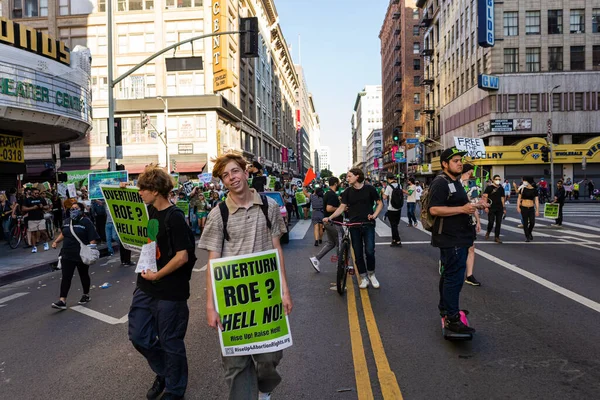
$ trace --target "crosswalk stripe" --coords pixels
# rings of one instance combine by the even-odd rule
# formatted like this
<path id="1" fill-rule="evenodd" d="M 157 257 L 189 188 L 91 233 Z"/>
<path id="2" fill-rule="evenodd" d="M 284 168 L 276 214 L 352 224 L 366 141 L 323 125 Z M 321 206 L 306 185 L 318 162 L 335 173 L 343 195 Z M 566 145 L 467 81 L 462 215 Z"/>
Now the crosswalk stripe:
<path id="1" fill-rule="evenodd" d="M 375 230 L 376 234 L 380 237 L 390 237 L 392 236 L 391 231 L 391 227 L 387 226 L 382 220 L 380 224 L 379 221 L 375 224 Z"/>
<path id="2" fill-rule="evenodd" d="M 572 235 L 587 238 L 600 238 L 600 236 L 583 232 L 573 231 L 575 230 L 561 229 L 557 229 L 556 232 L 560 232 L 568 235 Z M 550 226 L 545 224 L 539 223 L 541 221 L 538 219 L 536 219 L 536 226 L 540 225 L 546 228 L 550 228 Z M 510 217 L 507 217 L 506 220 L 514 222 L 520 223 L 522 222 L 518 219 Z M 584 225 L 580 225 L 569 223 L 568 226 L 583 227 L 587 227 Z M 543 222 L 552 222 L 547 220 L 543 220 Z M 562 225 L 567 225 L 564 221 Z M 600 229 L 590 229 L 600 231 Z M 588 228 L 593 228 L 592 226 Z"/>
<path id="3" fill-rule="evenodd" d="M 289 234 L 289 239 L 292 240 L 302 240 L 305 236 L 312 223 L 312 221 L 308 220 L 299 220 L 292 229 Z"/>

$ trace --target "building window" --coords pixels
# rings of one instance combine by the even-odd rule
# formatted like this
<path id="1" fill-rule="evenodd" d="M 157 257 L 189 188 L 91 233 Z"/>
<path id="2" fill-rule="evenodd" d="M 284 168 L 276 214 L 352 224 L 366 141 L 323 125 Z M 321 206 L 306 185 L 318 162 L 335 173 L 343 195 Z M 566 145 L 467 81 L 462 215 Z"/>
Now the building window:
<path id="1" fill-rule="evenodd" d="M 201 7 L 204 1 L 200 0 L 166 0 L 166 4 L 167 8 L 180 8 L 197 7 Z"/>
<path id="2" fill-rule="evenodd" d="M 548 47 L 549 55 L 549 71 L 563 71 L 563 47 Z"/>
<path id="3" fill-rule="evenodd" d="M 413 59 L 413 69 L 416 70 L 420 70 L 421 68 L 421 60 L 419 59 Z"/>
<path id="4" fill-rule="evenodd" d="M 414 80 L 413 82 L 415 87 L 420 85 L 421 77 L 419 76 L 414 76 Z"/>
<path id="5" fill-rule="evenodd" d="M 98 0 L 97 3 L 97 12 L 106 12 L 106 0 Z"/>
<path id="6" fill-rule="evenodd" d="M 414 20 L 418 20 L 419 18 L 419 9 L 414 9 L 413 12 L 413 18 Z"/>
<path id="7" fill-rule="evenodd" d="M 420 54 L 420 43 L 416 42 L 414 42 L 413 45 L 413 54 Z"/>
<path id="8" fill-rule="evenodd" d="M 573 71 L 581 70 L 585 70 L 585 46 L 571 46 L 570 50 L 571 52 L 571 65 L 570 69 Z"/>
<path id="9" fill-rule="evenodd" d="M 414 113 L 414 120 L 416 121 L 420 121 L 420 110 L 415 110 Z"/>
<path id="10" fill-rule="evenodd" d="M 516 111 L 517 109 L 517 95 L 515 94 L 511 94 L 509 95 L 508 96 L 508 111 Z"/>
<path id="11" fill-rule="evenodd" d="M 577 111 L 582 111 L 583 109 L 583 93 L 575 93 L 574 100 L 574 110 Z"/>
<path id="12" fill-rule="evenodd" d="M 14 19 L 24 18 L 48 17 L 48 0 L 14 0 L 13 5 L 13 9 L 12 14 Z"/>
<path id="13" fill-rule="evenodd" d="M 553 93 L 552 98 L 552 109 L 555 110 L 559 110 L 561 106 L 561 93 Z"/>
<path id="14" fill-rule="evenodd" d="M 419 36 L 420 32 L 420 27 L 418 25 L 414 25 L 416 26 L 413 26 L 413 35 L 415 36 Z"/>
<path id="15" fill-rule="evenodd" d="M 531 94 L 530 97 L 530 111 L 539 111 L 539 94 Z"/>
<path id="16" fill-rule="evenodd" d="M 413 97 L 414 103 L 415 104 L 420 104 L 420 93 L 415 93 Z"/>
<path id="17" fill-rule="evenodd" d="M 541 48 L 526 48 L 526 72 L 540 72 L 540 54 Z"/>
<path id="18" fill-rule="evenodd" d="M 509 12 L 504 12 L 504 36 L 518 36 L 518 12 L 514 11 Z"/>
<path id="19" fill-rule="evenodd" d="M 519 72 L 518 53 L 518 48 L 504 48 L 504 72 L 507 73 L 515 72 Z"/>
<path id="20" fill-rule="evenodd" d="M 563 10 L 548 10 L 548 34 L 563 34 Z"/>
<path id="21" fill-rule="evenodd" d="M 540 11 L 526 11 L 526 35 L 540 34 Z"/>
<path id="22" fill-rule="evenodd" d="M 593 61 L 592 59 L 593 65 L 593 70 L 600 70 L 600 46 L 598 45 L 594 45 L 593 48 Z"/>
<path id="23" fill-rule="evenodd" d="M 574 10 L 570 10 L 570 33 L 585 33 L 585 9 L 576 9 Z"/>
<path id="24" fill-rule="evenodd" d="M 592 33 L 600 33 L 600 9 L 596 8 L 592 10 Z"/>
<path id="25" fill-rule="evenodd" d="M 204 73 L 200 71 L 195 72 L 187 72 L 167 73 L 167 95 L 170 96 L 195 95 L 201 95 L 205 94 L 204 77 Z"/>

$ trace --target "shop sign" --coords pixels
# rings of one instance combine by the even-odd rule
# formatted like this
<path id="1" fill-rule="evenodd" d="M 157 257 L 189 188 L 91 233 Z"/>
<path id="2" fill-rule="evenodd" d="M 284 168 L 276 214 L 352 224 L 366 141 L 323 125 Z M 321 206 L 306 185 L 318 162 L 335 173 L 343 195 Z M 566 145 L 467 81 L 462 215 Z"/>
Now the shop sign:
<path id="1" fill-rule="evenodd" d="M 42 56 L 59 62 L 70 67 L 70 50 L 65 43 L 54 39 L 45 33 L 37 31 L 33 28 L 14 22 L 0 16 L 0 44 L 5 44 L 16 48 L 25 50 Z"/>
<path id="2" fill-rule="evenodd" d="M 492 91 L 499 90 L 499 77 L 490 75 L 482 74 L 481 73 L 478 77 L 478 87 L 483 90 Z"/>
<path id="3" fill-rule="evenodd" d="M 24 163 L 24 146 L 23 139 L 20 137 L 10 135 L 6 135 L 0 134 L 0 162 Z"/>
<path id="4" fill-rule="evenodd" d="M 214 91 L 219 91 L 233 87 L 233 81 L 232 72 L 227 68 L 229 48 L 229 37 L 226 35 L 219 35 L 212 38 L 213 47 L 213 62 L 214 84 Z M 227 30 L 228 17 L 227 16 L 228 5 L 226 0 L 212 0 L 212 29 L 213 33 L 223 32 Z"/>
<path id="5" fill-rule="evenodd" d="M 193 143 L 179 143 L 178 146 L 178 154 L 193 154 Z"/>
<path id="6" fill-rule="evenodd" d="M 478 0 L 478 45 L 485 48 L 489 47 L 493 47 L 495 43 L 494 28 L 494 0 Z"/>
<path id="7" fill-rule="evenodd" d="M 594 157 L 596 153 L 600 151 L 600 142 L 599 142 L 590 147 L 586 154 L 586 157 Z"/>
<path id="8" fill-rule="evenodd" d="M 501 132 L 524 131 L 532 131 L 532 118 L 521 118 L 519 119 L 498 119 L 490 120 L 490 132 Z"/>

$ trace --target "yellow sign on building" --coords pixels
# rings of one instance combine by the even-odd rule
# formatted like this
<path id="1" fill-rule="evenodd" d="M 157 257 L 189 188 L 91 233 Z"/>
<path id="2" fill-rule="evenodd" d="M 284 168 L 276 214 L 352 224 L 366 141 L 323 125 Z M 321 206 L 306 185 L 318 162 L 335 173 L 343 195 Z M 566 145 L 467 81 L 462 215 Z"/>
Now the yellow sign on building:
<path id="1" fill-rule="evenodd" d="M 215 92 L 233 87 L 233 82 L 232 71 L 228 70 L 229 38 L 227 35 L 214 36 L 212 41 L 213 45 L 213 59 L 214 89 Z M 227 31 L 228 21 L 228 6 L 226 0 L 213 0 L 212 5 L 212 29 L 214 33 Z"/>
<path id="2" fill-rule="evenodd" d="M 17 136 L 7 135 L 0 134 L 0 162 L 24 163 L 24 147 L 23 138 Z"/>
<path id="3" fill-rule="evenodd" d="M 545 139 L 540 137 L 531 137 L 509 146 L 486 146 L 486 159 L 471 160 L 467 158 L 468 161 L 478 165 L 520 165 L 543 164 L 541 154 L 541 148 L 546 145 Z M 580 164 L 585 155 L 587 163 L 600 163 L 600 137 L 594 137 L 583 143 L 579 144 L 557 144 L 553 146 L 553 151 L 554 163 L 559 164 Z M 439 156 L 431 160 L 433 169 L 439 171 L 440 167 Z"/>

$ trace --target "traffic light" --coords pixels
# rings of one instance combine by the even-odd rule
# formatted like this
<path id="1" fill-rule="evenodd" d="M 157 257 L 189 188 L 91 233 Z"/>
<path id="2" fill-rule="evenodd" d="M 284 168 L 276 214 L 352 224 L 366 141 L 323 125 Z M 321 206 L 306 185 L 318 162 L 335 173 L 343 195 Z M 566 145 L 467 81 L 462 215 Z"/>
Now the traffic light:
<path id="1" fill-rule="evenodd" d="M 141 121 L 141 125 L 143 129 L 144 129 L 150 126 L 150 119 L 148 115 L 145 112 L 141 111 L 140 110 Z"/>
<path id="2" fill-rule="evenodd" d="M 400 133 L 398 128 L 394 128 L 393 133 L 393 142 L 395 143 L 399 143 L 400 139 Z"/>
<path id="3" fill-rule="evenodd" d="M 114 122 L 115 142 L 115 146 L 122 146 L 122 120 L 119 116 L 119 118 L 114 118 Z M 106 144 L 110 146 L 110 139 L 108 134 L 106 137 Z M 108 117 L 107 119 L 107 125 L 110 123 Z"/>
<path id="4" fill-rule="evenodd" d="M 59 146 L 59 158 L 62 159 L 68 158 L 71 156 L 70 149 L 71 146 L 67 143 L 60 143 Z"/>
<path id="5" fill-rule="evenodd" d="M 549 162 L 549 155 L 550 149 L 546 146 L 542 146 L 540 149 L 541 152 L 542 162 L 547 163 Z"/>
<path id="6" fill-rule="evenodd" d="M 258 26 L 258 17 L 252 17 L 248 18 L 240 18 L 240 47 L 241 51 L 240 58 L 254 58 L 259 57 L 258 50 L 258 35 L 259 31 Z"/>

